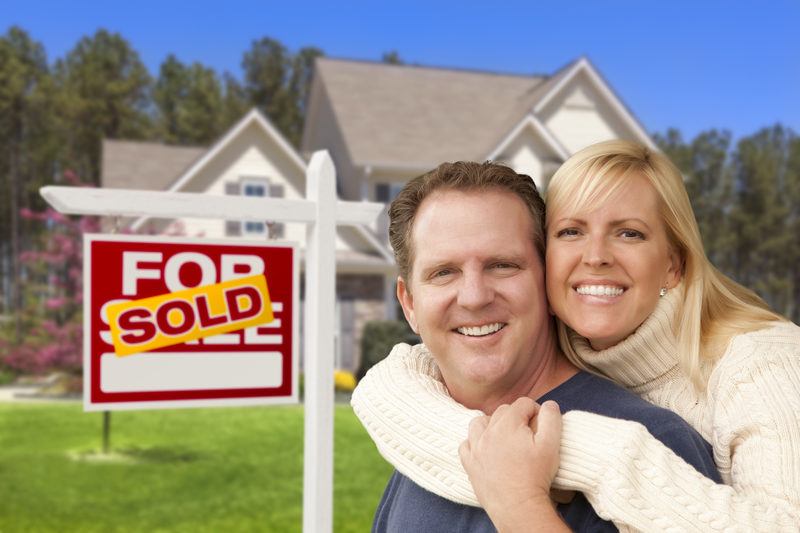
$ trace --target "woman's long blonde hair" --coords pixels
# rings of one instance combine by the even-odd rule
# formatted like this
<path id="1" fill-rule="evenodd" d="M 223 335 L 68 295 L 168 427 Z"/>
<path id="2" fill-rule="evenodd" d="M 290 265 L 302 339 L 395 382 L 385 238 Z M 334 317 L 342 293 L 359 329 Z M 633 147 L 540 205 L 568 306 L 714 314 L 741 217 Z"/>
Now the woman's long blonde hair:
<path id="1" fill-rule="evenodd" d="M 590 206 L 595 207 L 610 199 L 631 178 L 643 175 L 656 190 L 669 241 L 682 260 L 683 300 L 679 307 L 674 323 L 680 367 L 699 390 L 704 389 L 708 378 L 709 363 L 723 354 L 732 336 L 764 328 L 783 318 L 772 310 L 753 292 L 722 274 L 710 263 L 705 253 L 697 224 L 680 171 L 662 154 L 642 145 L 627 141 L 615 140 L 595 144 L 581 150 L 568 159 L 551 178 L 546 194 L 546 222 L 548 226 L 555 211 L 573 213 Z M 560 343 L 568 358 L 581 368 L 596 371 L 585 362 L 581 361 L 569 341 L 569 327 L 559 320 L 558 329 Z"/>

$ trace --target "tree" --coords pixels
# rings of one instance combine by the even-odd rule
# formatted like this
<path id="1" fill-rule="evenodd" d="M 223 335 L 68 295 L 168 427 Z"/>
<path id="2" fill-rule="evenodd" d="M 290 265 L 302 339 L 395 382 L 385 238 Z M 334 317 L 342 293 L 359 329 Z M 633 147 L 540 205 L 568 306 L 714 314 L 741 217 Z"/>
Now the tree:
<path id="1" fill-rule="evenodd" d="M 251 49 L 244 54 L 242 65 L 245 80 L 244 90 L 251 105 L 259 108 L 275 125 L 292 144 L 299 146 L 305 117 L 306 103 L 315 59 L 323 54 L 321 50 L 314 48 L 303 48 L 298 53 L 293 55 L 278 41 L 266 37 L 252 43 Z"/>
<path id="2" fill-rule="evenodd" d="M 702 236 L 706 253 L 714 264 L 724 270 L 727 266 L 724 252 L 728 235 L 725 208 L 730 204 L 731 182 L 730 172 L 727 166 L 731 140 L 729 132 L 714 130 L 699 133 L 691 143 L 686 143 L 679 131 L 670 128 L 664 136 L 654 135 L 657 144 L 671 160 L 683 173 L 686 187 Z"/>
<path id="3" fill-rule="evenodd" d="M 105 138 L 146 139 L 151 132 L 150 101 L 151 79 L 137 52 L 119 34 L 100 29 L 91 37 L 83 37 L 65 58 L 56 62 L 55 71 L 62 98 L 60 105 L 65 119 L 62 123 L 62 134 L 66 142 L 66 150 L 63 158 L 67 168 L 71 168 L 87 178 L 95 185 L 99 185 L 101 140 Z"/>
<path id="4" fill-rule="evenodd" d="M 246 113 L 250 106 L 245 89 L 234 76 L 227 72 L 223 73 L 223 108 L 222 129 L 226 130 L 242 117 Z"/>
<path id="5" fill-rule="evenodd" d="M 27 267 L 27 278 L 24 288 L 24 306 L 20 314 L 23 330 L 21 342 L 10 342 L 0 337 L 0 353 L 5 354 L 1 363 L 19 372 L 40 373 L 56 370 L 79 373 L 82 365 L 82 330 L 81 313 L 83 297 L 82 290 L 82 234 L 88 232 L 98 232 L 100 228 L 98 220 L 94 217 L 69 218 L 47 207 L 43 212 L 23 209 L 21 215 L 34 223 L 38 222 L 47 227 L 47 231 L 41 233 L 38 247 L 21 254 L 21 260 Z M 69 185 L 82 185 L 73 173 L 65 173 L 65 179 Z"/>
<path id="6" fill-rule="evenodd" d="M 400 57 L 399 52 L 395 50 L 391 50 L 382 54 L 381 62 L 394 65 L 401 65 L 405 64 L 404 60 Z"/>
<path id="7" fill-rule="evenodd" d="M 163 138 L 167 142 L 177 142 L 180 137 L 179 110 L 182 101 L 186 98 L 187 86 L 187 78 L 186 67 L 171 53 L 160 66 L 159 76 L 155 84 L 153 92 L 153 99 L 159 112 L 159 124 Z"/>
<path id="8" fill-rule="evenodd" d="M 788 142 L 788 150 L 785 180 L 785 200 L 789 207 L 789 211 L 786 223 L 786 230 L 792 239 L 788 248 L 783 251 L 785 260 L 790 267 L 790 281 L 787 293 L 787 308 L 785 312 L 786 316 L 796 323 L 800 323 L 800 266 L 800 215 L 800 137 L 792 133 Z"/>
<path id="9" fill-rule="evenodd" d="M 290 66 L 290 58 L 287 50 L 280 42 L 266 37 L 252 43 L 251 49 L 244 54 L 242 65 L 245 80 L 244 88 L 250 102 L 257 107 L 284 133 L 292 129 L 290 125 L 293 116 L 290 110 L 290 100 L 286 87 L 289 76 Z"/>
<path id="10" fill-rule="evenodd" d="M 6 304 L 14 317 L 14 339 L 19 340 L 21 333 L 19 313 L 22 306 L 20 253 L 25 244 L 25 236 L 19 215 L 20 209 L 41 204 L 36 191 L 52 174 L 52 153 L 54 146 L 51 125 L 52 111 L 52 86 L 43 45 L 33 41 L 21 28 L 13 27 L 0 40 L 0 147 L 0 184 L 4 192 L 0 197 L 0 236 L 0 265 L 8 265 L 7 270 L 0 272 L 0 278 L 7 289 Z"/>
<path id="11" fill-rule="evenodd" d="M 784 313 L 790 306 L 786 296 L 792 291 L 789 281 L 796 267 L 788 261 L 787 251 L 797 244 L 797 236 L 790 233 L 791 228 L 787 224 L 791 209 L 786 200 L 786 182 L 789 144 L 792 134 L 780 126 L 774 126 L 760 131 L 739 141 L 732 158 L 732 169 L 734 181 L 734 203 L 731 210 L 732 234 L 736 236 L 732 249 L 732 275 L 736 280 L 753 289 L 775 309 Z"/>
<path id="12" fill-rule="evenodd" d="M 291 110 L 292 117 L 290 122 L 289 137 L 295 146 L 299 146 L 307 113 L 307 106 L 310 95 L 310 91 L 315 62 L 317 58 L 324 55 L 321 49 L 310 47 L 306 47 L 299 50 L 292 59 L 291 73 L 288 86 L 289 98 L 292 103 Z"/>
<path id="13" fill-rule="evenodd" d="M 188 67 L 182 64 L 174 55 L 170 55 L 161 65 L 159 76 L 153 92 L 153 99 L 159 111 L 159 127 L 161 138 L 169 143 L 207 145 L 222 133 L 224 114 L 222 89 L 219 78 L 213 70 L 196 62 Z"/>

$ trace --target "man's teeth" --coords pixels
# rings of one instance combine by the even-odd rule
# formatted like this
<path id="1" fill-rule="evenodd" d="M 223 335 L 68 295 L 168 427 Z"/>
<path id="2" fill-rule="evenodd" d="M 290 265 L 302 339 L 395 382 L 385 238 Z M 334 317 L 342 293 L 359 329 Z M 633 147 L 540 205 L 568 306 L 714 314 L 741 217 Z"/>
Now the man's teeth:
<path id="1" fill-rule="evenodd" d="M 624 289 L 620 287 L 600 285 L 581 285 L 576 288 L 577 292 L 582 295 L 603 296 L 618 296 L 623 295 Z"/>
<path id="2" fill-rule="evenodd" d="M 457 328 L 458 332 L 464 335 L 473 336 L 484 336 L 498 331 L 504 327 L 504 324 L 500 323 L 495 323 L 487 325 L 470 327 L 461 327 Z"/>

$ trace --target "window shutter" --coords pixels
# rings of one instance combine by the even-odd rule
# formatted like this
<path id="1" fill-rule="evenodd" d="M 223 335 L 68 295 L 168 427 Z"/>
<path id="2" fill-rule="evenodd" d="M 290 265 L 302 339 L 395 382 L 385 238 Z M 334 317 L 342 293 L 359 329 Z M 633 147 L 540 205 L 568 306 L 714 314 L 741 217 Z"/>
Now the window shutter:
<path id="1" fill-rule="evenodd" d="M 225 220 L 225 232 L 226 236 L 241 236 L 242 229 L 241 228 L 241 222 L 237 220 Z M 225 195 L 240 195 L 240 183 L 236 182 L 225 182 Z"/>
<path id="2" fill-rule="evenodd" d="M 276 239 L 282 239 L 285 235 L 285 224 L 281 222 L 271 222 L 269 225 L 269 238 Z M 283 184 L 269 184 L 269 196 L 272 198 L 283 198 L 285 193 Z"/>
<path id="3" fill-rule="evenodd" d="M 377 183 L 375 186 L 375 201 L 378 202 L 387 203 L 391 201 L 390 194 L 390 186 L 385 183 Z"/>

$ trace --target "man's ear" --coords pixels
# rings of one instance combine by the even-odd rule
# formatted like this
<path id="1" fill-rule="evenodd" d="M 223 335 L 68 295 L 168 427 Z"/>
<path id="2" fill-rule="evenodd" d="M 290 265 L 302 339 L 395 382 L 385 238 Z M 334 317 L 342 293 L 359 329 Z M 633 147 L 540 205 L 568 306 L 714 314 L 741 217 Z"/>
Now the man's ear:
<path id="1" fill-rule="evenodd" d="M 398 277 L 397 282 L 397 298 L 400 303 L 407 321 L 415 334 L 419 334 L 414 311 L 413 297 L 410 291 L 402 277 Z"/>

